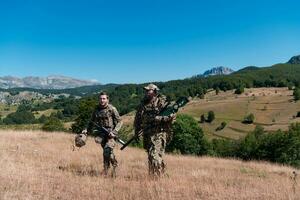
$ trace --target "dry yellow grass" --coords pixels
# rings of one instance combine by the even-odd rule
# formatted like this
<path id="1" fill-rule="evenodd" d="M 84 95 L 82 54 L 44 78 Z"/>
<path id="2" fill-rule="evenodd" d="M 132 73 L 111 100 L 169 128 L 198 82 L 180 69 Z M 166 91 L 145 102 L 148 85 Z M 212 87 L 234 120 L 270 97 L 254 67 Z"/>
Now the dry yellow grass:
<path id="1" fill-rule="evenodd" d="M 17 110 L 17 106 L 15 105 L 8 105 L 1 103 L 0 104 L 0 114 L 2 117 L 3 118 L 5 117 L 9 114 L 15 112 Z"/>
<path id="2" fill-rule="evenodd" d="M 119 162 L 118 176 L 116 179 L 106 178 L 100 175 L 102 168 L 102 150 L 90 137 L 87 146 L 79 150 L 72 151 L 73 135 L 61 133 L 48 133 L 37 131 L 18 132 L 1 130 L 0 135 L 0 200 L 23 199 L 123 199 L 227 199 L 274 199 L 291 200 L 300 199 L 299 183 L 295 183 L 292 178 L 292 173 L 295 169 L 289 167 L 259 162 L 244 162 L 235 160 L 201 157 L 166 155 L 168 176 L 153 180 L 147 176 L 146 153 L 139 149 L 129 148 L 124 151 L 116 151 Z"/>
<path id="3" fill-rule="evenodd" d="M 46 109 L 48 110 L 38 111 L 35 113 L 35 117 L 38 118 L 42 116 L 43 115 L 47 116 L 48 117 L 53 113 L 55 113 L 59 111 L 59 110 L 53 109 Z M 60 110 L 61 112 L 62 110 L 63 109 Z"/>

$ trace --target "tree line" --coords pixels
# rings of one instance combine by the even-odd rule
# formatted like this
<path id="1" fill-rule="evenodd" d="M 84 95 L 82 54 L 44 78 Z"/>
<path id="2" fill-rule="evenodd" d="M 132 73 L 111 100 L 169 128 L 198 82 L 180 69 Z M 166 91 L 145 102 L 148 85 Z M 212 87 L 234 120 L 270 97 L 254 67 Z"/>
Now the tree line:
<path id="1" fill-rule="evenodd" d="M 179 115 L 173 127 L 173 136 L 171 141 L 167 146 L 167 151 L 170 152 L 183 154 L 206 155 L 220 157 L 231 157 L 249 161 L 250 160 L 264 160 L 272 162 L 285 164 L 294 166 L 300 168 L 300 123 L 292 124 L 287 131 L 266 132 L 261 126 L 257 126 L 253 132 L 251 132 L 245 137 L 239 140 L 219 139 L 207 140 L 204 135 L 202 130 L 198 125 L 196 120 L 192 117 L 188 115 Z"/>

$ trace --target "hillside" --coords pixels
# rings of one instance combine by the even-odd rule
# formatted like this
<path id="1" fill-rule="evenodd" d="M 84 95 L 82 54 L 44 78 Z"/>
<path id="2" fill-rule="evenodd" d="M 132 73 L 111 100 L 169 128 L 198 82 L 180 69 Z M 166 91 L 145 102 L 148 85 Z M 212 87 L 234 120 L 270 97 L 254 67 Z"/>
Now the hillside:
<path id="1" fill-rule="evenodd" d="M 240 95 L 235 95 L 233 89 L 225 92 L 221 91 L 217 96 L 214 90 L 209 91 L 204 97 L 204 99 L 194 98 L 178 113 L 189 114 L 199 121 L 202 114 L 206 115 L 211 110 L 215 112 L 216 119 L 211 123 L 199 123 L 205 134 L 208 138 L 221 138 L 238 139 L 245 136 L 248 132 L 253 131 L 256 125 L 262 125 L 266 131 L 287 130 L 291 123 L 300 122 L 300 118 L 294 118 L 300 110 L 300 102 L 294 102 L 293 100 L 292 91 L 287 88 L 252 88 L 250 89 L 245 89 L 244 93 Z M 0 114 L 3 118 L 12 112 L 15 112 L 17 107 L 0 104 Z M 123 119 L 125 124 L 131 131 L 134 117 L 134 111 L 123 115 Z M 42 111 L 34 112 L 37 119 L 43 114 L 48 117 L 53 112 L 57 113 L 57 109 L 48 109 Z M 245 116 L 250 113 L 254 113 L 255 119 L 254 124 L 243 124 L 242 122 Z M 216 131 L 216 129 L 222 122 L 226 122 L 227 126 L 222 131 Z M 4 125 L 1 125 L 1 128 L 8 128 Z M 28 125 L 29 129 L 33 127 L 32 125 Z M 69 122 L 67 127 L 71 127 Z"/>
<path id="2" fill-rule="evenodd" d="M 156 199 L 237 199 L 300 199 L 299 182 L 293 180 L 293 170 L 299 175 L 300 171 L 293 168 L 260 162 L 243 162 L 236 160 L 174 155 L 166 155 L 168 175 L 158 180 L 153 180 L 148 177 L 146 155 L 142 150 L 131 148 L 121 152 L 117 149 L 116 153 L 120 164 L 117 178 L 113 180 L 101 176 L 102 164 L 102 152 L 101 147 L 96 145 L 92 138 L 89 138 L 87 146 L 79 150 L 72 151 L 73 135 L 60 133 L 28 132 L 0 131 L 0 144 L 1 148 L 0 155 L 0 175 L 1 179 L 0 186 L 0 199 L 4 200 L 17 199 L 114 199 Z"/>
<path id="3" fill-rule="evenodd" d="M 206 134 L 213 137 L 223 137 L 235 139 L 245 136 L 248 132 L 253 131 L 256 125 L 262 125 L 266 131 L 287 130 L 291 123 L 300 122 L 300 118 L 294 118 L 294 117 L 300 109 L 300 102 L 293 102 L 292 92 L 286 88 L 253 88 L 249 89 L 246 89 L 244 94 L 240 95 L 236 95 L 233 91 L 222 92 L 217 96 L 214 91 L 207 94 L 203 100 L 194 100 L 180 112 L 192 115 L 199 121 L 201 114 L 207 114 L 207 112 L 211 110 L 215 112 L 216 118 L 212 123 L 208 123 L 200 124 Z M 251 113 L 254 113 L 255 119 L 254 124 L 243 124 L 242 122 L 245 116 Z M 219 131 L 214 130 L 224 121 L 228 124 L 223 130 Z"/>
<path id="4" fill-rule="evenodd" d="M 261 125 L 267 131 L 275 131 L 279 129 L 284 130 L 288 130 L 289 125 L 292 123 L 300 122 L 300 118 L 294 118 L 294 117 L 300 109 L 300 102 L 294 102 L 293 99 L 292 92 L 286 88 L 252 88 L 250 89 L 245 89 L 244 93 L 240 95 L 236 95 L 233 90 L 225 92 L 220 92 L 218 95 L 213 91 L 208 92 L 203 99 L 195 98 L 188 103 L 185 107 L 181 109 L 179 113 L 188 114 L 192 116 L 199 121 L 202 114 L 207 115 L 208 111 L 212 110 L 215 114 L 215 120 L 211 123 L 199 123 L 204 132 L 204 134 L 210 138 L 221 138 L 238 139 L 245 136 L 248 132 L 253 131 L 256 125 Z M 245 116 L 250 113 L 254 113 L 255 120 L 254 124 L 243 124 L 242 122 Z M 129 126 L 133 124 L 134 113 L 130 113 L 123 116 L 125 124 Z M 228 124 L 222 131 L 216 131 L 216 129 L 224 120 Z"/>

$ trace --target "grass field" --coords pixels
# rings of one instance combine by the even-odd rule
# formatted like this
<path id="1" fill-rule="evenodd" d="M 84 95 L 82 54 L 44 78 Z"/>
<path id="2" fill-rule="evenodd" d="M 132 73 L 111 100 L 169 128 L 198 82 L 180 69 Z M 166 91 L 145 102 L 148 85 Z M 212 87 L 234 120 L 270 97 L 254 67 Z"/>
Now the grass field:
<path id="1" fill-rule="evenodd" d="M 9 105 L 1 103 L 0 104 L 0 116 L 2 116 L 2 118 L 6 117 L 7 115 L 11 113 L 16 111 L 17 109 L 17 105 Z"/>
<path id="2" fill-rule="evenodd" d="M 35 114 L 34 114 L 36 118 L 38 118 L 42 116 L 43 115 L 47 116 L 48 117 L 52 114 L 50 113 L 55 113 L 59 110 L 51 109 L 47 109 L 47 110 L 35 112 Z"/>
<path id="3" fill-rule="evenodd" d="M 102 164 L 102 149 L 90 137 L 85 148 L 72 150 L 73 135 L 61 133 L 47 133 L 39 131 L 1 131 L 0 133 L 0 200 L 25 199 L 117 199 L 151 199 L 155 200 L 162 199 L 237 199 L 272 199 L 293 200 L 300 199 L 299 182 L 293 180 L 293 170 L 299 175 L 300 172 L 293 168 L 261 162 L 246 162 L 230 159 L 222 159 L 206 157 L 200 157 L 173 155 L 166 155 L 167 167 L 167 175 L 157 180 L 148 177 L 146 156 L 145 152 L 139 149 L 129 148 L 124 151 L 116 150 L 116 154 L 119 161 L 118 175 L 116 179 L 101 176 Z"/>
<path id="4" fill-rule="evenodd" d="M 245 89 L 244 93 L 240 95 L 234 94 L 234 91 L 220 92 L 217 96 L 213 90 L 212 90 L 206 94 L 204 99 L 198 99 L 196 98 L 190 101 L 185 107 L 181 109 L 179 113 L 189 114 L 199 121 L 202 114 L 206 114 L 211 110 L 215 112 L 216 119 L 211 123 L 207 123 L 199 124 L 208 138 L 221 138 L 238 139 L 245 136 L 248 132 L 253 131 L 256 125 L 262 125 L 266 131 L 275 131 L 279 129 L 286 131 L 291 123 L 300 122 L 300 118 L 294 118 L 294 117 L 300 109 L 300 101 L 296 102 L 293 101 L 292 91 L 291 91 L 286 88 L 252 88 L 250 89 Z M 131 129 L 135 113 L 132 112 L 122 116 L 124 124 Z M 17 107 L 13 106 L 8 108 L 4 105 L 0 105 L 0 113 L 4 116 L 11 112 L 15 111 Z M 255 120 L 254 124 L 243 124 L 242 122 L 245 116 L 250 113 L 254 113 Z M 0 126 L 1 128 L 26 129 L 35 129 L 39 127 L 35 125 L 25 125 L 23 126 Z M 41 111 L 35 114 L 37 118 L 44 114 L 48 116 L 57 110 L 49 109 L 50 110 Z M 222 131 L 216 131 L 216 129 L 222 122 L 226 122 L 227 126 Z M 70 128 L 71 123 L 67 123 L 65 128 Z"/>
<path id="5" fill-rule="evenodd" d="M 266 131 L 275 131 L 279 129 L 286 131 L 291 123 L 300 122 L 300 118 L 294 118 L 294 117 L 300 109 L 300 101 L 295 103 L 293 100 L 292 92 L 286 88 L 252 88 L 250 89 L 245 89 L 245 92 L 241 95 L 234 94 L 234 91 L 221 92 L 217 96 L 213 90 L 205 96 L 205 99 L 194 99 L 179 112 L 194 116 L 199 121 L 202 114 L 207 114 L 210 110 L 214 111 L 216 118 L 211 124 L 209 123 L 200 124 L 205 134 L 209 137 L 222 137 L 234 139 L 237 139 L 244 136 L 250 131 L 254 130 L 256 125 L 262 125 Z M 255 123 L 248 125 L 242 123 L 244 117 L 252 112 L 255 117 Z M 224 120 L 228 125 L 221 131 L 214 131 Z"/>
<path id="6" fill-rule="evenodd" d="M 216 119 L 211 123 L 199 123 L 205 134 L 208 138 L 221 138 L 238 139 L 245 136 L 248 132 L 253 131 L 256 125 L 262 125 L 266 131 L 275 131 L 279 129 L 284 130 L 288 130 L 288 128 L 291 123 L 300 122 L 300 118 L 294 118 L 294 117 L 300 109 L 300 101 L 296 102 L 293 101 L 292 91 L 291 91 L 286 88 L 252 88 L 250 89 L 245 89 L 244 93 L 240 95 L 236 95 L 233 90 L 225 92 L 220 92 L 217 96 L 213 90 L 206 94 L 204 99 L 200 99 L 196 98 L 192 100 L 183 108 L 178 112 L 184 114 L 188 114 L 192 116 L 197 120 L 200 121 L 200 116 L 203 114 L 207 115 L 210 110 L 214 111 Z M 255 124 L 243 124 L 242 122 L 245 116 L 251 113 L 253 113 L 255 117 Z M 125 125 L 132 126 L 134 117 L 134 113 L 129 113 L 128 115 L 124 115 L 123 119 Z M 227 123 L 227 125 L 222 131 L 216 131 L 216 129 L 223 121 Z"/>

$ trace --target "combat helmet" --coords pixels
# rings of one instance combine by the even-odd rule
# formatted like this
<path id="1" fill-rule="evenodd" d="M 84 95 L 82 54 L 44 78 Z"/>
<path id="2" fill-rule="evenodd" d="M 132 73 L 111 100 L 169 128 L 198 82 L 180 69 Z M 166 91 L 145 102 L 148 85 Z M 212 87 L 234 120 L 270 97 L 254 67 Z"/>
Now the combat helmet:
<path id="1" fill-rule="evenodd" d="M 87 138 L 85 134 L 78 134 L 77 136 L 76 134 L 75 140 L 75 144 L 77 147 L 81 147 L 85 145 L 86 144 L 86 140 Z"/>
<path id="2" fill-rule="evenodd" d="M 144 87 L 145 90 L 150 90 L 159 91 L 160 89 L 154 84 L 151 83 Z"/>

